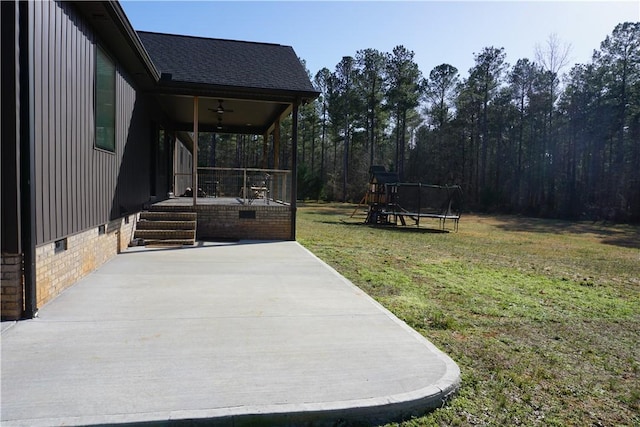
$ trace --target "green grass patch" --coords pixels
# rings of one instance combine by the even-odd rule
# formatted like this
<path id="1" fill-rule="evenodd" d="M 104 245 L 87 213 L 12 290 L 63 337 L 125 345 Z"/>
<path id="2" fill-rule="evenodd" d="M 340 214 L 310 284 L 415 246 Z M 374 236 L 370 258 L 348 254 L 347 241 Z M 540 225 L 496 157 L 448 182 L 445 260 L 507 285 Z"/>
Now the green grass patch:
<path id="1" fill-rule="evenodd" d="M 375 228 L 355 224 L 358 220 L 349 217 L 355 206 L 336 204 L 315 204 L 299 207 L 298 240 L 447 353 L 460 365 L 463 383 L 458 394 L 448 405 L 425 416 L 404 422 L 401 426 L 534 425 L 580 426 L 587 425 L 640 425 L 640 227 L 531 219 L 509 216 L 463 216 L 458 233 L 437 233 L 438 223 L 426 224 L 434 229 L 411 229 Z"/>

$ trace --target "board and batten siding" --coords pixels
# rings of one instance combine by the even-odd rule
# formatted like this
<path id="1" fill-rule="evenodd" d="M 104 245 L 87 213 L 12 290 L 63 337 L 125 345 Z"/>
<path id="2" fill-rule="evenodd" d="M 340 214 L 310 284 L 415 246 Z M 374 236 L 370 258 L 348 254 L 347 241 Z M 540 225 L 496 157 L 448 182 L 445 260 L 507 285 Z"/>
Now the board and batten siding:
<path id="1" fill-rule="evenodd" d="M 149 118 L 135 89 L 116 60 L 112 57 L 116 67 L 116 148 L 114 153 L 95 148 L 94 85 L 96 45 L 97 41 L 92 29 L 75 10 L 72 5 L 63 2 L 43 1 L 29 3 L 30 51 L 34 133 L 36 181 L 34 187 L 36 194 L 36 244 L 43 244 L 103 224 L 145 202 L 149 196 L 149 181 L 148 162 L 150 145 Z M 125 154 L 130 157 L 123 162 Z"/>
<path id="2" fill-rule="evenodd" d="M 0 28 L 2 28 L 2 36 L 0 40 L 0 59 L 1 63 L 0 96 L 1 105 L 0 110 L 0 135 L 1 139 L 0 154 L 1 165 L 0 170 L 0 216 L 1 220 L 0 237 L 0 246 L 2 254 L 17 254 L 22 252 L 19 226 L 20 222 L 20 206 L 19 154 L 19 121 L 20 97 L 16 89 L 20 79 L 15 70 L 19 63 L 16 53 L 16 47 L 18 40 L 16 29 L 17 22 L 16 15 L 18 4 L 13 2 L 0 2 Z"/>

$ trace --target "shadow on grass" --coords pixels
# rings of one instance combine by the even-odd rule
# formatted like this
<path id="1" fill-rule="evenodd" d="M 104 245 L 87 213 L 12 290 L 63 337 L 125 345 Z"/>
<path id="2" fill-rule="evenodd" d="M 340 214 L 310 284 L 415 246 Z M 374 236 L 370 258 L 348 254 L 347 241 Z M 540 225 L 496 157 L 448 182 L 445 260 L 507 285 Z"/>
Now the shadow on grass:
<path id="1" fill-rule="evenodd" d="M 447 234 L 451 232 L 451 230 L 422 227 L 418 228 L 418 227 L 405 226 L 407 227 L 399 226 L 370 226 L 373 228 L 379 228 L 388 230 L 392 232 L 399 233 L 417 233 L 440 234 Z"/>
<path id="2" fill-rule="evenodd" d="M 334 216 L 340 216 L 345 217 L 343 216 L 351 217 L 352 213 L 353 213 L 353 209 L 347 209 L 330 207 L 321 208 L 315 209 L 310 213 L 311 215 Z M 359 216 L 363 217 L 367 214 L 361 213 L 356 213 L 352 216 Z"/>
<path id="3" fill-rule="evenodd" d="M 521 232 L 544 233 L 562 234 L 566 233 L 577 234 L 592 234 L 601 238 L 601 243 L 605 244 L 630 248 L 640 249 L 640 228 L 632 226 L 601 223 L 587 222 L 582 221 L 578 222 L 560 220 L 520 217 L 506 217 L 496 216 L 495 219 L 498 223 L 496 227 L 505 231 L 512 232 Z"/>
<path id="4" fill-rule="evenodd" d="M 636 232 L 635 235 L 627 236 L 618 236 L 610 238 L 603 239 L 601 243 L 617 246 L 634 249 L 640 249 L 640 232 Z"/>
<path id="5" fill-rule="evenodd" d="M 340 221 L 317 221 L 325 224 L 337 224 L 351 226 L 356 226 L 367 227 L 373 229 L 377 229 L 386 230 L 392 232 L 405 233 L 403 232 L 414 233 L 418 233 L 441 234 L 450 233 L 450 230 L 446 230 L 424 227 L 407 226 L 385 225 L 376 225 L 366 224 L 361 221 L 357 222 L 353 221 L 338 220 Z"/>
<path id="6" fill-rule="evenodd" d="M 506 231 L 519 232 L 550 233 L 566 232 L 569 233 L 583 233 L 614 234 L 613 230 L 603 230 L 593 224 L 560 220 L 533 218 L 514 216 L 494 216 L 495 220 L 498 222 L 497 227 Z"/>

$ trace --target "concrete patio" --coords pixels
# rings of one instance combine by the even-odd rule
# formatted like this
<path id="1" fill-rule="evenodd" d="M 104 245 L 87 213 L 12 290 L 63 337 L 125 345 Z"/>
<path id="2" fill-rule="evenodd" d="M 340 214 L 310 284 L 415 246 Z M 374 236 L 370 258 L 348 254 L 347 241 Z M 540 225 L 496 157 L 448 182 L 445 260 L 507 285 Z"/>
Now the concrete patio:
<path id="1" fill-rule="evenodd" d="M 179 424 L 210 423 L 218 425 L 297 425 L 374 424 L 419 414 L 442 405 L 458 387 L 461 374 L 455 362 L 296 242 L 266 242 L 244 241 L 237 243 L 198 242 L 196 247 L 153 249 L 131 247 L 41 309 L 39 319 L 2 323 L 0 424 L 6 426 L 31 426 L 115 424 Z"/>

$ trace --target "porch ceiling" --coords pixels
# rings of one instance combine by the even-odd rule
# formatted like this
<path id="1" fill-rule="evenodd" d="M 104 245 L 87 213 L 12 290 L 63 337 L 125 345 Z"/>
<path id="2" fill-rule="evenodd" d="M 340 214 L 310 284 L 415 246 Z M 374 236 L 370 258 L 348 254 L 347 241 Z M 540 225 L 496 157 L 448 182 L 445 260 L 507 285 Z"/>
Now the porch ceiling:
<path id="1" fill-rule="evenodd" d="M 277 119 L 287 112 L 291 108 L 291 103 L 273 101 L 204 96 L 199 96 L 198 130 L 204 132 L 252 134 L 261 135 L 267 132 Z M 173 123 L 174 130 L 183 131 L 191 131 L 194 127 L 194 96 L 167 94 L 157 94 L 156 98 L 160 106 Z M 217 112 L 220 105 L 222 100 L 223 113 Z"/>
<path id="2" fill-rule="evenodd" d="M 306 70 L 291 47 L 274 44 L 138 31 L 138 35 L 154 64 L 160 73 L 160 77 L 153 91 L 167 114 L 179 131 L 193 129 L 193 99 L 196 95 L 199 99 L 198 129 L 202 131 L 233 133 L 264 134 L 273 129 L 274 123 L 291 109 L 292 105 L 316 98 L 319 94 L 312 85 Z M 225 112 L 219 115 L 216 111 L 222 99 Z M 221 119 L 222 129 L 217 129 Z"/>

